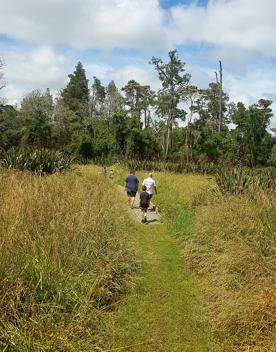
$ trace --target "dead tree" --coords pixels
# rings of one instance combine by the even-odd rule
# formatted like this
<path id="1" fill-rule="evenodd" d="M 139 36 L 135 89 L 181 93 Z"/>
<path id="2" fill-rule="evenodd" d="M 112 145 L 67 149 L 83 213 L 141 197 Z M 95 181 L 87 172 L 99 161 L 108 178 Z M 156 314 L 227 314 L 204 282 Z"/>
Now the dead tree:
<path id="1" fill-rule="evenodd" d="M 0 90 L 4 88 L 5 86 L 4 77 L 4 73 L 2 72 L 1 71 L 3 69 L 4 65 L 3 61 L 0 59 L 0 86 Z"/>
<path id="2" fill-rule="evenodd" d="M 222 122 L 222 64 L 220 60 L 219 63 L 220 68 L 219 73 L 219 121 L 218 130 L 220 134 Z"/>

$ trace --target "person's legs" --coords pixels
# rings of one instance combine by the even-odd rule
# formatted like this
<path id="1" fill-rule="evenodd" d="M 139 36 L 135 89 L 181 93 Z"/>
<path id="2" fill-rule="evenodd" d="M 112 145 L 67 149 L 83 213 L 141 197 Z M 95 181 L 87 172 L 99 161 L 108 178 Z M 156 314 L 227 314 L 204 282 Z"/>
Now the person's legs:
<path id="1" fill-rule="evenodd" d="M 147 208 L 145 208 L 144 211 L 144 222 L 147 223 Z"/>
<path id="2" fill-rule="evenodd" d="M 141 208 L 141 221 L 142 223 L 146 223 L 147 221 L 147 209 L 145 208 Z"/>
<path id="3" fill-rule="evenodd" d="M 142 207 L 141 212 L 141 222 L 144 223 L 144 210 Z"/>
<path id="4" fill-rule="evenodd" d="M 154 203 L 153 204 L 151 200 L 153 195 L 151 193 L 150 198 L 150 202 L 149 206 L 150 210 L 155 211 L 156 207 Z"/>
<path id="5" fill-rule="evenodd" d="M 136 195 L 136 192 L 133 191 L 131 195 L 130 207 L 133 209 Z"/>
<path id="6" fill-rule="evenodd" d="M 131 192 L 129 191 L 127 191 L 128 203 L 129 207 L 131 207 L 131 198 L 132 200 Z"/>

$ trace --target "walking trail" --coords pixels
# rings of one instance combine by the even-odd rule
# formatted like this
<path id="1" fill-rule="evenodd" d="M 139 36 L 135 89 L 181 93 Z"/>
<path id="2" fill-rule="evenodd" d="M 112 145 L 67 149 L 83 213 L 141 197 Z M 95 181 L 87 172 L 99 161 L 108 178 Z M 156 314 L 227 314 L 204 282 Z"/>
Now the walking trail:
<path id="1" fill-rule="evenodd" d="M 141 222 L 141 211 L 139 205 L 139 193 L 137 193 L 135 198 L 134 207 L 133 209 L 129 209 L 130 212 L 132 216 L 137 222 Z M 149 225 L 152 224 L 161 224 L 160 213 L 159 215 L 158 211 L 159 210 L 155 211 L 148 210 L 147 215 L 147 220 Z M 124 187 L 120 186 L 119 185 L 119 189 L 122 193 L 126 191 L 125 190 Z"/>
<path id="2" fill-rule="evenodd" d="M 157 213 L 150 212 L 149 220 L 156 220 L 151 222 L 151 226 L 140 224 L 140 209 L 129 210 L 135 220 L 133 225 L 134 235 L 137 242 L 137 255 L 139 262 L 139 270 L 135 288 L 125 299 L 121 304 L 110 345 L 102 352 L 113 351 L 154 352 L 214 352 L 222 351 L 206 331 L 207 327 L 203 322 L 192 281 L 185 273 L 185 267 L 178 243 L 175 238 L 168 234 Z M 122 202 L 127 200 L 122 197 Z"/>

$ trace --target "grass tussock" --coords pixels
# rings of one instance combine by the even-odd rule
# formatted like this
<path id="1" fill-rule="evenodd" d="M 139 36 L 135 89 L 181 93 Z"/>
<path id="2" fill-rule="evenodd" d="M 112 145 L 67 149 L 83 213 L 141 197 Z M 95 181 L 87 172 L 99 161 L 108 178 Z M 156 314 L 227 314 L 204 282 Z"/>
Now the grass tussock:
<path id="1" fill-rule="evenodd" d="M 245 195 L 225 196 L 221 195 L 213 179 L 208 179 L 201 176 L 157 174 L 160 192 L 156 198 L 164 215 L 169 229 L 182 240 L 184 256 L 188 267 L 196 274 L 202 294 L 202 301 L 205 302 L 206 310 L 212 329 L 224 344 L 224 351 L 249 351 L 260 352 L 276 350 L 276 297 L 275 293 L 276 245 L 276 200 L 275 196 L 255 187 L 253 191 Z"/>
<path id="2" fill-rule="evenodd" d="M 24 172 L 4 171 L 0 172 L 0 192 L 2 201 L 0 205 L 0 230 L 1 234 L 0 249 L 1 254 L 0 259 L 0 350 L 24 352 L 39 351 L 95 351 L 97 346 L 102 346 L 107 336 L 109 317 L 112 313 L 112 306 L 123 293 L 127 291 L 131 284 L 134 265 L 134 257 L 130 240 L 126 241 L 128 234 L 115 190 L 107 185 L 107 181 L 93 169 L 83 167 L 80 172 L 54 175 L 47 177 L 37 177 Z"/>

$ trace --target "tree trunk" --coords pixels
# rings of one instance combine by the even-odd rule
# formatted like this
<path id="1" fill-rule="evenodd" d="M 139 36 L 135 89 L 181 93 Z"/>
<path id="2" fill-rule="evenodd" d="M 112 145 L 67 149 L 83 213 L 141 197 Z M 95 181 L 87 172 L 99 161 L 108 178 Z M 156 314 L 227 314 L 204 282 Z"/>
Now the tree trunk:
<path id="1" fill-rule="evenodd" d="M 220 67 L 219 74 L 219 79 L 220 77 L 219 84 L 219 120 L 218 131 L 220 134 L 222 122 L 222 64 L 220 60 L 219 62 Z"/>
<path id="2" fill-rule="evenodd" d="M 148 127 L 147 120 L 147 110 L 145 107 L 144 112 L 144 128 L 146 129 Z"/>

